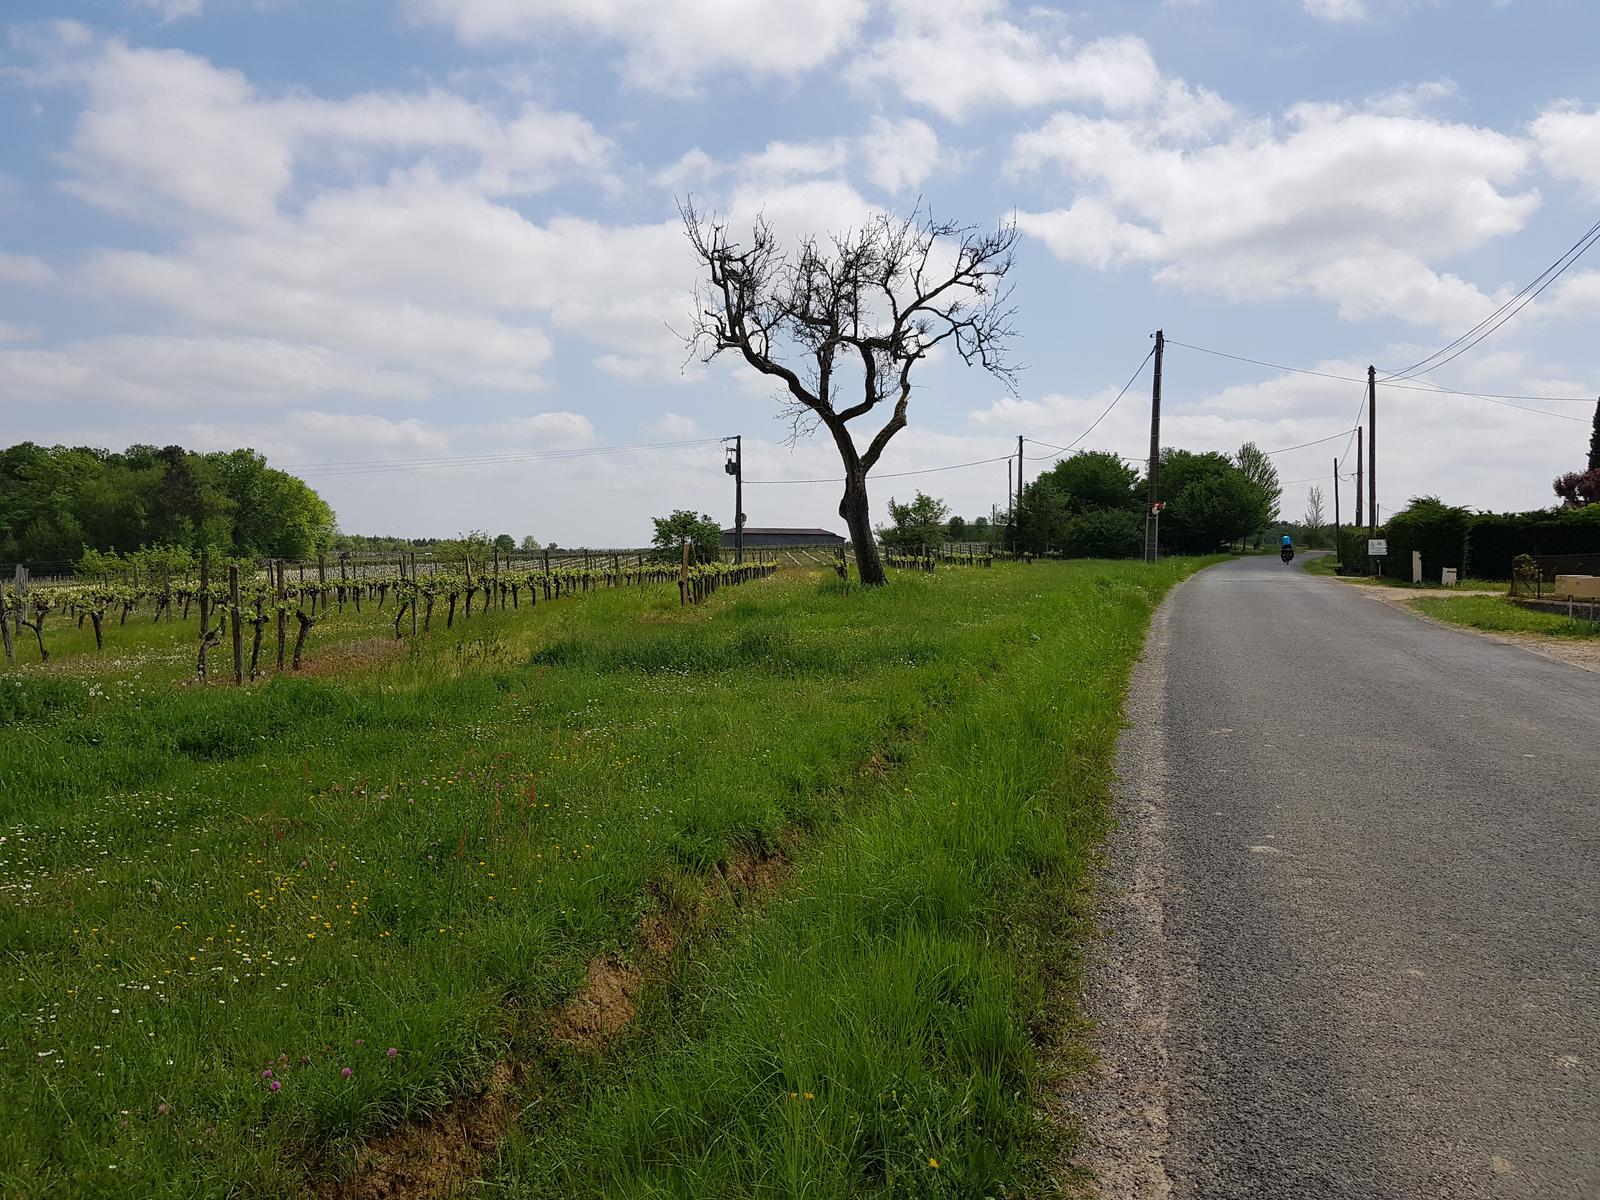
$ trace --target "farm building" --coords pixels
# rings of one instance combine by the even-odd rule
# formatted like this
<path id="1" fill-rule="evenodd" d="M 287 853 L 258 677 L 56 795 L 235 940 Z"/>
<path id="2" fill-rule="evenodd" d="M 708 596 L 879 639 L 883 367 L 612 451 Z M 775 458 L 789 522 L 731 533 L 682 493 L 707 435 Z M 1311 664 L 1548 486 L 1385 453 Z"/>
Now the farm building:
<path id="1" fill-rule="evenodd" d="M 744 530 L 744 546 L 748 548 L 814 546 L 833 546 L 846 544 L 847 538 L 820 528 L 763 528 L 746 526 Z M 722 530 L 720 543 L 723 548 L 733 548 L 735 540 L 735 530 L 728 528 Z"/>

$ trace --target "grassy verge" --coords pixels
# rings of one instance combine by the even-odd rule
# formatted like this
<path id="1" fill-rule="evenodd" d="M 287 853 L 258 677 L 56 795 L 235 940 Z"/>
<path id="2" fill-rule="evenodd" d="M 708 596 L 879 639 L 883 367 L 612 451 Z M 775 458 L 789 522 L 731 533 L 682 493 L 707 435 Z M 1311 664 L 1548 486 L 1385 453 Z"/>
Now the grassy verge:
<path id="1" fill-rule="evenodd" d="M 594 1197 L 981 1196 L 1012 1194 L 1041 1178 L 1057 1146 L 1038 1120 L 1034 1089 L 1044 1071 L 1035 1043 L 1061 1033 L 1076 951 L 1088 858 L 1103 833 L 1127 673 L 1138 654 L 1152 606 L 1195 563 L 1167 562 L 1155 574 L 1125 564 L 1047 568 L 1034 579 L 1044 590 L 1023 631 L 1026 651 L 994 671 L 971 675 L 909 749 L 898 772 L 867 789 L 854 813 L 809 847 L 786 894 L 682 970 L 657 999 L 632 1046 L 608 1060 L 572 1062 L 566 1090 L 508 1143 L 495 1178 L 509 1195 Z"/>
<path id="2" fill-rule="evenodd" d="M 1451 623 L 1489 631 L 1525 633 L 1564 639 L 1600 639 L 1600 624 L 1583 619 L 1570 619 L 1562 615 L 1523 608 L 1503 598 L 1480 596 L 1426 597 L 1413 602 L 1419 610 L 1434 618 Z"/>
<path id="3" fill-rule="evenodd" d="M 919 1195 L 1018 1179 L 1030 1156 L 1028 1020 L 1040 1016 L 1040 930 L 1066 910 L 1101 822 L 1123 684 L 1153 604 L 1192 565 L 1173 561 L 1152 572 L 1137 564 L 1044 564 L 906 577 L 867 595 L 798 575 L 726 593 L 687 613 L 666 592 L 602 592 L 519 613 L 491 613 L 393 652 L 346 614 L 349 651 L 321 675 L 240 688 L 186 686 L 188 648 L 177 632 L 151 626 L 136 654 L 72 657 L 0 678 L 0 926 L 8 968 L 0 985 L 0 1191 L 13 1196 L 288 1195 L 365 1134 L 438 1109 L 482 1079 L 515 1034 L 515 1014 L 571 997 L 597 953 L 629 953 L 655 881 L 809 830 L 792 890 L 696 957 L 647 1003 L 632 1041 L 603 1059 L 556 1055 L 538 1084 L 548 1101 L 506 1148 L 497 1171 L 526 1194 L 744 1194 L 753 1180 L 810 1195 Z"/>

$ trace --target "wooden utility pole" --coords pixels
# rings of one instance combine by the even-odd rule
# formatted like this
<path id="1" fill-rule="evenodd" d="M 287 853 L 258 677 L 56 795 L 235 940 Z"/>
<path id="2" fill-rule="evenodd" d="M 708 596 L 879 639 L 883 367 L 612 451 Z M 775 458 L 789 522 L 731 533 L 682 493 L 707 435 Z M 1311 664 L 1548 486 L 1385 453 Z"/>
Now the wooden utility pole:
<path id="1" fill-rule="evenodd" d="M 1332 477 L 1334 513 L 1334 546 L 1336 565 L 1340 560 L 1340 541 L 1339 537 L 1340 527 L 1339 462 L 1336 455 L 1333 459 L 1333 473 Z"/>
<path id="2" fill-rule="evenodd" d="M 725 464 L 725 471 L 735 478 L 735 506 L 734 539 L 735 564 L 743 563 L 743 533 L 745 518 L 742 508 L 742 435 L 736 435 L 730 439 L 733 444 L 731 457 Z"/>
<path id="3" fill-rule="evenodd" d="M 1368 389 L 1369 413 L 1367 446 L 1368 464 L 1367 478 L 1369 507 L 1368 515 L 1370 531 L 1375 537 L 1379 519 L 1376 489 L 1376 380 L 1375 367 L 1369 365 L 1368 376 Z"/>
<path id="4" fill-rule="evenodd" d="M 1364 495 L 1363 491 L 1364 469 L 1363 465 L 1364 453 L 1363 429 L 1359 426 L 1356 431 L 1355 480 L 1355 504 L 1354 525 L 1358 528 L 1364 524 Z"/>
<path id="5" fill-rule="evenodd" d="M 1024 487 L 1024 439 L 1023 435 L 1018 435 L 1017 442 L 1016 510 L 1017 516 L 1018 547 L 1020 550 L 1020 510 Z"/>
<path id="6" fill-rule="evenodd" d="M 1007 485 L 1007 507 L 1006 511 L 1007 521 L 1006 540 L 1008 548 L 1014 548 L 1015 544 L 1014 531 L 1015 509 L 1014 486 L 1014 471 L 1011 459 L 1008 456 L 1007 461 L 1008 480 Z"/>
<path id="7" fill-rule="evenodd" d="M 1158 526 L 1155 506 L 1159 499 L 1160 408 L 1164 343 L 1164 332 L 1158 329 L 1155 334 L 1154 364 L 1152 396 L 1150 450 L 1149 454 L 1145 557 L 1146 562 L 1156 562 L 1158 555 Z"/>
<path id="8" fill-rule="evenodd" d="M 682 550 L 682 560 L 680 580 L 680 604 L 686 606 L 689 602 L 689 579 L 690 549 L 691 543 L 689 539 L 685 539 Z"/>

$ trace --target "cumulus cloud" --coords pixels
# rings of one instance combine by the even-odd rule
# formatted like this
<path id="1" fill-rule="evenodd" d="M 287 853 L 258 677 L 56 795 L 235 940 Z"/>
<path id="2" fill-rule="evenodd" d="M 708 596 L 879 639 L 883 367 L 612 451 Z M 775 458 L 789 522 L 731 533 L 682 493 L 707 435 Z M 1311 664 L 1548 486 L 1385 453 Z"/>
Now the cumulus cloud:
<path id="1" fill-rule="evenodd" d="M 800 5 L 790 0 L 469 0 L 406 0 L 406 7 L 416 21 L 448 28 L 464 43 L 482 47 L 513 41 L 545 41 L 554 28 L 587 35 L 622 47 L 624 77 L 635 86 L 671 93 L 690 92 L 707 73 L 728 69 L 759 75 L 793 76 L 815 68 L 833 57 L 847 44 L 867 14 L 868 0 L 814 0 Z"/>
<path id="2" fill-rule="evenodd" d="M 52 282 L 55 278 L 55 272 L 48 264 L 36 256 L 12 254 L 0 251 L 0 281 L 11 283 L 33 285 L 42 285 Z"/>
<path id="3" fill-rule="evenodd" d="M 1369 14 L 1364 0 L 1302 0 L 1304 10 L 1313 17 L 1335 23 L 1354 23 L 1368 20 Z"/>
<path id="4" fill-rule="evenodd" d="M 298 172 L 349 177 L 380 176 L 392 168 L 395 153 L 470 182 L 488 195 L 513 195 L 541 191 L 573 176 L 607 183 L 612 145 L 582 117 L 525 103 L 508 115 L 444 90 L 370 93 L 332 100 L 301 93 L 265 95 L 241 74 L 182 51 L 132 47 L 116 39 L 99 39 L 70 24 L 31 41 L 38 60 L 18 74 L 38 87 L 73 88 L 86 100 L 62 160 L 70 173 L 64 186 L 91 205 L 143 219 L 182 224 L 198 218 L 243 227 L 271 222 Z"/>
<path id="5" fill-rule="evenodd" d="M 1078 44 L 1059 30 L 1059 22 L 1035 10 L 1014 21 L 1004 0 L 956 0 L 935 6 L 915 0 L 892 0 L 889 32 L 866 47 L 850 67 L 858 84 L 887 86 L 906 99 L 956 122 L 983 108 L 1028 108 L 1060 103 L 1085 104 L 1120 113 L 1164 106 L 1185 110 L 1190 121 L 1219 103 L 1213 93 L 1192 92 L 1179 81 L 1164 80 L 1145 41 L 1135 36 L 1105 37 Z"/>
<path id="6" fill-rule="evenodd" d="M 1540 157 L 1551 172 L 1559 177 L 1580 182 L 1596 197 L 1600 197 L 1600 109 L 1589 112 L 1574 104 L 1564 104 L 1551 109 L 1540 115 L 1532 124 L 1531 131 L 1538 145 Z"/>
<path id="7" fill-rule="evenodd" d="M 1018 174 L 1056 170 L 1083 190 L 1067 209 L 1021 214 L 1019 224 L 1065 259 L 1100 266 L 1135 261 L 1150 262 L 1164 282 L 1241 301 L 1306 292 L 1336 305 L 1347 320 L 1386 315 L 1445 325 L 1480 316 L 1492 306 L 1474 286 L 1429 267 L 1429 260 L 1469 250 L 1521 229 L 1539 202 L 1538 192 L 1513 190 L 1530 163 L 1530 146 L 1516 138 L 1462 123 L 1302 104 L 1276 122 L 1236 122 L 1216 141 L 1189 147 L 1163 135 L 1148 121 L 1063 112 L 1014 140 L 1010 166 Z"/>

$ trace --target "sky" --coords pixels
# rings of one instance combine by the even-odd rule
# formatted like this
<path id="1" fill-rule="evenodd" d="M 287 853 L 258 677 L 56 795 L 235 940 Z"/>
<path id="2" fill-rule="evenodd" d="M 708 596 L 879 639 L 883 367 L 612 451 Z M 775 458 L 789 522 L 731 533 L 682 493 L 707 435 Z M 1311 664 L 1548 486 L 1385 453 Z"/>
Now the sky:
<path id="1" fill-rule="evenodd" d="M 922 488 L 970 519 L 1005 501 L 1007 463 L 1021 434 L 1029 479 L 1063 446 L 1148 454 L 1151 335 L 1165 330 L 1162 443 L 1197 450 L 1304 447 L 1276 455 L 1288 517 L 1303 513 L 1313 483 L 1327 494 L 1362 404 L 1366 366 L 1393 373 L 1451 343 L 1538 276 L 1600 219 L 1600 10 L 1589 0 L 1109 0 L 1079 7 L 937 0 L 7 0 L 0 15 L 0 421 L 5 442 L 253 448 L 318 488 L 347 532 L 448 536 L 479 528 L 579 547 L 645 544 L 652 516 L 692 507 L 732 524 L 733 498 L 718 438 L 743 435 L 748 524 L 842 529 L 836 453 L 825 435 L 792 443 L 771 384 L 727 357 L 706 363 L 684 346 L 698 274 L 675 207 L 686 196 L 743 229 L 762 214 L 787 238 L 857 229 L 872 213 L 922 210 L 984 228 L 1015 220 L 1016 389 L 947 355 L 920 365 L 908 420 L 869 480 L 875 515 Z M 1386 513 L 1420 493 L 1494 512 L 1550 505 L 1552 476 L 1582 467 L 1600 378 L 1600 252 L 1577 261 L 1501 330 L 1410 384 L 1379 384 L 1378 496 Z"/>

